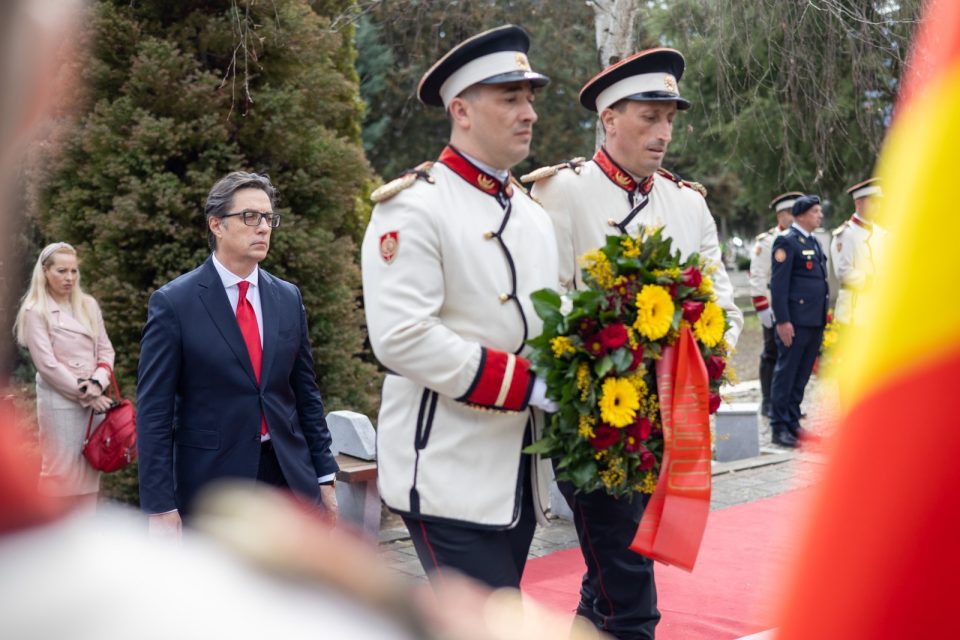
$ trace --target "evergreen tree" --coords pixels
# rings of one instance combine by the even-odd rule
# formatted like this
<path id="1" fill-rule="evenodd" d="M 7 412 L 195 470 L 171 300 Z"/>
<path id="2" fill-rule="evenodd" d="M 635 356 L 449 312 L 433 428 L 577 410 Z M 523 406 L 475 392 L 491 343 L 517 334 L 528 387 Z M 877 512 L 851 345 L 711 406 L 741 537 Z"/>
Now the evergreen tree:
<path id="1" fill-rule="evenodd" d="M 330 28 L 331 20 L 353 4 L 348 0 L 309 4 L 308 0 L 239 1 L 226 8 L 222 2 L 102 1 L 93 6 L 88 26 L 89 49 L 77 62 L 75 70 L 86 90 L 74 115 L 64 120 L 52 138 L 59 152 L 38 179 L 40 190 L 35 218 L 41 242 L 63 240 L 76 245 L 83 259 L 84 287 L 99 300 L 118 356 L 116 366 L 124 389 L 132 395 L 142 327 L 149 295 L 167 281 L 199 265 L 208 256 L 203 210 L 206 193 L 216 180 L 235 168 L 268 173 L 281 193 L 276 211 L 284 214 L 263 267 L 301 287 L 308 316 L 319 382 L 329 411 L 344 408 L 372 414 L 380 381 L 373 366 L 364 357 L 364 320 L 358 303 L 360 282 L 356 247 L 369 211 L 366 201 L 370 172 L 360 145 L 361 107 L 358 98 L 351 27 Z M 116 480 L 131 490 L 131 475 Z"/>

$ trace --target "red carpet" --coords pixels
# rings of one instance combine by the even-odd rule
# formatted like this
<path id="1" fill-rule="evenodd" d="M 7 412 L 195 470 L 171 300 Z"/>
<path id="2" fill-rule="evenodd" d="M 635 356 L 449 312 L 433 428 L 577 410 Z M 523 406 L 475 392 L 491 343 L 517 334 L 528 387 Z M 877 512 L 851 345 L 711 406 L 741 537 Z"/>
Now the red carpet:
<path id="1" fill-rule="evenodd" d="M 657 640 L 709 640 L 734 639 L 771 628 L 777 590 L 780 586 L 781 571 L 788 565 L 788 557 L 794 545 L 798 510 L 805 502 L 809 491 L 802 490 L 785 493 L 772 498 L 711 512 L 695 569 L 692 573 L 658 564 L 655 571 L 662 619 L 657 628 Z M 571 549 L 530 560 L 524 573 L 522 588 L 524 593 L 546 606 L 572 612 L 576 609 L 580 580 L 585 568 L 578 549 Z"/>

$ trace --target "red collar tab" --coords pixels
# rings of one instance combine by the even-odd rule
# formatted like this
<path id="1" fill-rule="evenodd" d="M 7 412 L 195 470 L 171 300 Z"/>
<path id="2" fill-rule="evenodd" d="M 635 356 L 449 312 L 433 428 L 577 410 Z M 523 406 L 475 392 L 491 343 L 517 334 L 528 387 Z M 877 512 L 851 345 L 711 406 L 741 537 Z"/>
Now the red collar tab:
<path id="1" fill-rule="evenodd" d="M 636 190 L 638 186 L 637 182 L 627 171 L 621 168 L 609 155 L 603 146 L 595 154 L 593 159 L 605 174 L 615 185 L 628 192 L 632 192 Z M 654 180 L 653 174 L 643 179 L 639 186 L 641 193 L 645 195 L 649 193 L 652 188 Z"/>
<path id="2" fill-rule="evenodd" d="M 853 214 L 850 219 L 852 223 L 865 229 L 869 231 L 872 229 L 873 223 L 867 221 L 860 218 L 855 214 Z"/>
<path id="3" fill-rule="evenodd" d="M 438 161 L 449 168 L 471 185 L 489 195 L 496 196 L 502 190 L 508 197 L 512 197 L 513 189 L 509 178 L 504 185 L 495 177 L 478 168 L 451 146 L 447 145 L 443 150 Z"/>
<path id="4" fill-rule="evenodd" d="M 775 227 L 771 229 L 771 232 L 780 232 L 784 231 L 789 228 L 789 226 L 783 227 L 785 226 L 782 226 L 778 223 Z"/>

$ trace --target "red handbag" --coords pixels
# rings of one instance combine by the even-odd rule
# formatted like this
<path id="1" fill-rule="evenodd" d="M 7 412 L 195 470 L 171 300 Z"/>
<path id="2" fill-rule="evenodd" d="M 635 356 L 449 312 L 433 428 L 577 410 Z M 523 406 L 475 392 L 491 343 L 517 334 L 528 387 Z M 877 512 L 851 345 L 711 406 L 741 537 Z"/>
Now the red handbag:
<path id="1" fill-rule="evenodd" d="M 121 397 L 117 382 L 111 367 L 105 363 L 99 363 L 98 368 L 103 367 L 109 372 L 116 401 L 115 405 L 107 410 L 105 417 L 92 434 L 93 412 L 91 414 L 83 446 L 83 454 L 93 468 L 108 473 L 121 469 L 137 459 L 136 438 L 136 418 L 134 408 L 130 401 Z"/>

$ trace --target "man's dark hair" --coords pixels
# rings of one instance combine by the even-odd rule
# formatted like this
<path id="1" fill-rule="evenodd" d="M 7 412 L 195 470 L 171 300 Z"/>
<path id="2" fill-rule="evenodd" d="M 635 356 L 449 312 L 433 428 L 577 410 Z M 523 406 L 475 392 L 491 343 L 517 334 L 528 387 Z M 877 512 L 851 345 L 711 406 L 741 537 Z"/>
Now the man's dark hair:
<path id="1" fill-rule="evenodd" d="M 215 217 L 219 218 L 229 213 L 232 206 L 234 194 L 239 190 L 249 188 L 260 189 L 266 193 L 273 208 L 276 204 L 277 192 L 267 175 L 240 171 L 235 171 L 222 178 L 213 186 L 208 195 L 204 209 L 205 217 L 204 221 L 207 229 L 208 243 L 211 252 L 216 249 L 216 238 L 210 229 L 209 224 L 210 218 Z"/>

